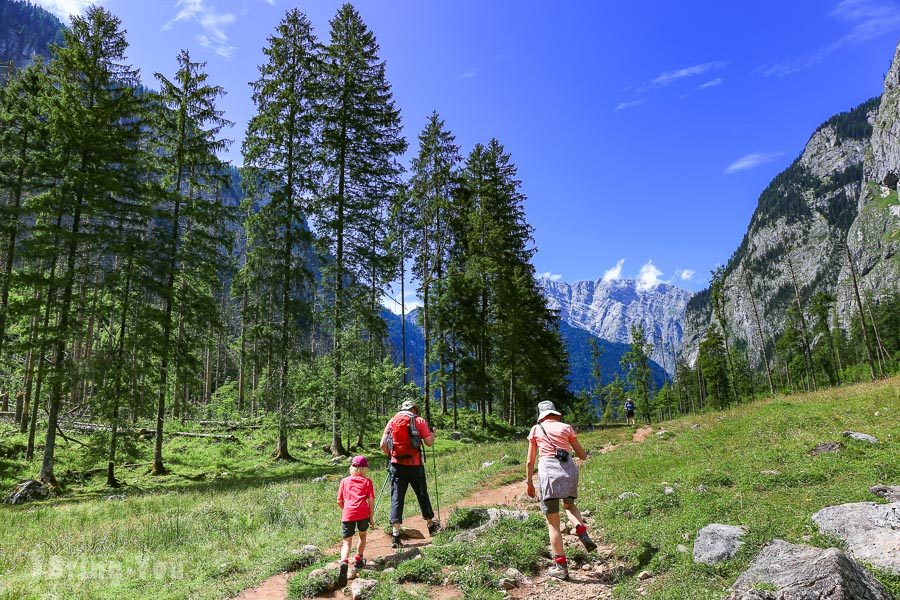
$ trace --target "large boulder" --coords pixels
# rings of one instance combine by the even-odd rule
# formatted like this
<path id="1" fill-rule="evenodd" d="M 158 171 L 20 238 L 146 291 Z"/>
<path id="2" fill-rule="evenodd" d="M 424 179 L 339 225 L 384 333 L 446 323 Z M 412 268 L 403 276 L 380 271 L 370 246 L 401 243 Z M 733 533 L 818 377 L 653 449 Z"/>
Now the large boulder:
<path id="1" fill-rule="evenodd" d="M 6 498 L 5 503 L 13 505 L 23 504 L 29 502 L 48 498 L 50 494 L 50 488 L 40 482 L 33 480 L 27 480 L 17 484 Z"/>
<path id="2" fill-rule="evenodd" d="M 822 533 L 834 536 L 844 541 L 849 555 L 856 559 L 900 575 L 900 502 L 885 504 L 862 502 L 827 507 L 814 514 L 812 519 Z"/>
<path id="3" fill-rule="evenodd" d="M 890 594 L 870 573 L 836 548 L 824 549 L 792 544 L 782 540 L 775 540 L 761 550 L 748 569 L 740 576 L 732 587 L 734 591 L 728 600 L 860 600 L 891 600 Z M 763 585 L 774 588 L 778 591 L 763 590 Z"/>
<path id="4" fill-rule="evenodd" d="M 710 524 L 699 531 L 694 544 L 693 555 L 694 562 L 712 565 L 733 558 L 743 544 L 742 539 L 747 533 L 746 529 L 735 526 L 719 524 Z"/>

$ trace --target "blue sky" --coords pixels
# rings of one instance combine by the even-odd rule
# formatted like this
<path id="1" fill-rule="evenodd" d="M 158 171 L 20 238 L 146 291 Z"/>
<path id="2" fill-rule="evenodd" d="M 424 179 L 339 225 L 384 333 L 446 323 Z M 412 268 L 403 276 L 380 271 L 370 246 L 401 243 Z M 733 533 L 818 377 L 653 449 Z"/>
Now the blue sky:
<path id="1" fill-rule="evenodd" d="M 355 4 L 377 36 L 413 153 L 415 138 L 432 109 L 440 112 L 466 154 L 474 144 L 495 137 L 505 144 L 519 168 L 538 251 L 534 261 L 539 272 L 569 280 L 640 276 L 647 286 L 666 280 L 695 291 L 705 286 L 709 271 L 736 250 L 763 187 L 797 156 L 820 122 L 879 93 L 900 35 L 900 4 L 890 0 L 682 1 L 633 2 L 498 0 L 484 1 L 361 0 Z M 130 58 L 150 84 L 154 70 L 171 75 L 179 48 L 189 48 L 194 58 L 207 61 L 211 79 L 229 90 L 222 108 L 238 124 L 230 136 L 237 141 L 228 156 L 238 165 L 242 130 L 253 109 L 247 82 L 254 79 L 266 39 L 287 9 L 297 5 L 310 16 L 320 39 L 328 39 L 328 23 L 340 2 L 317 0 L 298 4 L 283 0 L 103 0 L 103 4 L 122 19 L 131 44 Z M 78 11 L 91 2 L 80 0 L 38 0 L 59 15 Z"/>

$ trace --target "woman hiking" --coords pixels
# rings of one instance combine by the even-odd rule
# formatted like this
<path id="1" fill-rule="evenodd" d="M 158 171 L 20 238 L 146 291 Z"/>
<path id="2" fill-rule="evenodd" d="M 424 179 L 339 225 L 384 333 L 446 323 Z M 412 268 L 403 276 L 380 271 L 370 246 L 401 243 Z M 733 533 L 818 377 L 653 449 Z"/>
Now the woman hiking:
<path id="1" fill-rule="evenodd" d="M 560 500 L 561 500 L 570 520 L 576 523 L 576 533 L 587 550 L 592 552 L 597 547 L 588 534 L 584 521 L 576 505 L 579 471 L 571 455 L 572 451 L 578 459 L 584 461 L 587 456 L 573 428 L 561 420 L 561 414 L 550 400 L 538 403 L 538 419 L 528 435 L 529 446 L 526 464 L 526 480 L 528 497 L 537 497 L 533 479 L 535 463 L 539 459 L 538 466 L 541 508 L 547 522 L 554 563 L 548 572 L 549 576 L 563 580 L 568 580 L 568 567 L 561 530 Z"/>

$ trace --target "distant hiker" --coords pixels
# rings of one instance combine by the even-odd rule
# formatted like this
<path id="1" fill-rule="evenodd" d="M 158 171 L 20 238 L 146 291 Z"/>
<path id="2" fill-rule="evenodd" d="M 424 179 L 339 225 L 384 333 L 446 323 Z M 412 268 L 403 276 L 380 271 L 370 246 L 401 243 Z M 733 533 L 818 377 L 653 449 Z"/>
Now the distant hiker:
<path id="1" fill-rule="evenodd" d="M 351 460 L 350 475 L 341 480 L 338 491 L 337 502 L 342 511 L 342 537 L 341 558 L 338 585 L 343 588 L 347 582 L 349 556 L 354 532 L 358 530 L 359 542 L 354 562 L 355 569 L 361 568 L 364 564 L 364 553 L 366 545 L 367 531 L 370 526 L 375 526 L 374 513 L 374 502 L 375 498 L 373 482 L 367 477 L 369 464 L 365 456 L 356 456 Z"/>
<path id="2" fill-rule="evenodd" d="M 527 494 L 531 497 L 537 497 L 533 481 L 535 462 L 539 458 L 538 470 L 540 490 L 541 508 L 547 522 L 555 563 L 548 573 L 552 577 L 564 580 L 568 579 L 568 565 L 564 550 L 561 530 L 560 499 L 570 519 L 576 523 L 576 533 L 587 550 L 592 552 L 597 547 L 588 534 L 582 517 L 576 505 L 579 475 L 578 467 L 570 455 L 571 451 L 581 460 L 585 460 L 587 456 L 572 426 L 561 421 L 561 413 L 556 410 L 553 402 L 543 401 L 538 404 L 538 419 L 528 435 L 529 446 L 526 465 Z"/>
<path id="3" fill-rule="evenodd" d="M 392 528 L 391 542 L 394 548 L 401 547 L 400 529 L 403 519 L 404 506 L 407 489 L 411 486 L 417 498 L 422 515 L 426 522 L 430 536 L 438 532 L 439 526 L 434 520 L 434 514 L 427 490 L 425 468 L 423 462 L 423 446 L 433 446 L 434 436 L 427 423 L 419 414 L 419 409 L 415 401 L 407 400 L 401 406 L 400 410 L 387 424 L 381 442 L 381 450 L 390 457 L 391 505 L 390 521 Z"/>
<path id="4" fill-rule="evenodd" d="M 626 418 L 627 424 L 631 425 L 635 425 L 635 404 L 631 398 L 627 398 L 624 406 L 626 413 Z"/>

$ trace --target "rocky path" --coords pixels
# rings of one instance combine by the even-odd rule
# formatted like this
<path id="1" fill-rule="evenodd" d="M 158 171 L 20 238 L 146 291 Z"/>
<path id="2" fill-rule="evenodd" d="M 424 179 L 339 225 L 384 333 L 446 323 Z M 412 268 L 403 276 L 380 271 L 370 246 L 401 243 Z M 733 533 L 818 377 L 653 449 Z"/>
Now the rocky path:
<path id="1" fill-rule="evenodd" d="M 570 566 L 570 582 L 561 582 L 546 576 L 543 569 L 536 576 L 524 579 L 517 588 L 510 591 L 510 597 L 526 599 L 552 598 L 562 600 L 603 599 L 612 597 L 612 584 L 615 570 L 622 567 L 607 559 L 613 554 L 611 548 L 601 546 L 596 553 L 599 558 L 592 563 Z M 537 510 L 537 502 L 526 495 L 523 481 L 497 486 L 488 480 L 483 487 L 457 503 L 440 510 L 445 521 L 455 508 L 487 507 L 498 506 L 518 509 Z M 286 600 L 289 580 L 293 573 L 278 573 L 257 586 L 241 593 L 235 600 Z M 367 542 L 366 558 L 370 560 L 394 555 L 395 551 L 390 544 L 390 536 L 384 530 L 384 525 L 380 523 L 375 529 L 370 531 Z M 461 598 L 463 594 L 453 587 L 440 587 L 409 585 L 409 591 L 416 591 L 430 598 L 442 599 Z M 426 532 L 426 522 L 418 515 L 404 520 L 404 526 Z M 654 432 L 650 426 L 638 429 L 633 436 L 633 442 L 639 443 L 644 441 Z M 423 540 L 404 540 L 404 548 L 424 547 L 430 545 L 430 537 Z M 600 449 L 599 454 L 614 451 L 622 445 L 610 444 Z M 339 552 L 341 545 L 337 545 L 324 552 L 330 555 Z M 566 536 L 566 544 L 576 544 L 578 539 L 574 536 Z M 331 596 L 342 599 L 343 594 L 340 589 Z"/>

